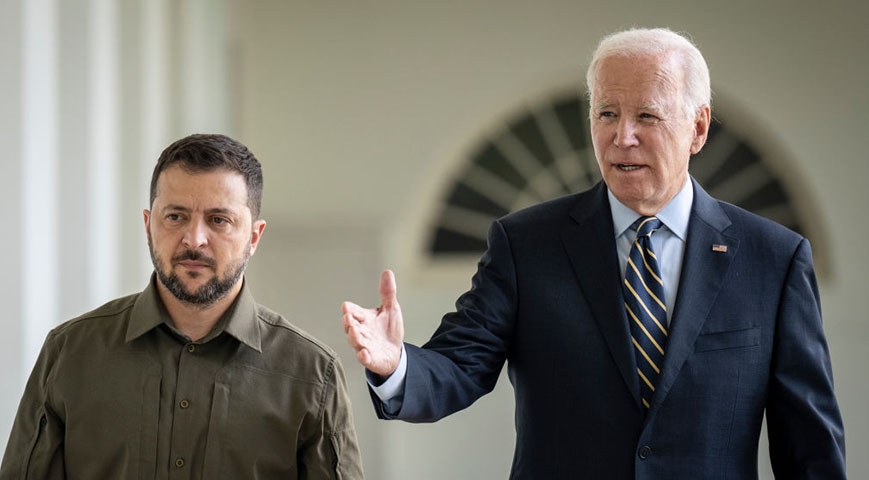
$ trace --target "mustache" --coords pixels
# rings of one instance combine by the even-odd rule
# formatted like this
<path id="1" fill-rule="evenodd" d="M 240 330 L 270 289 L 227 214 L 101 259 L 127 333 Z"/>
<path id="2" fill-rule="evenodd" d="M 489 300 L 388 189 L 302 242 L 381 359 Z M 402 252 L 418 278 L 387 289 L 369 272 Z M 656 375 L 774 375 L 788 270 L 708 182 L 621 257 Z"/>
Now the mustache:
<path id="1" fill-rule="evenodd" d="M 173 256 L 171 260 L 173 264 L 182 261 L 186 260 L 197 261 L 204 263 L 213 268 L 216 267 L 216 260 L 210 257 L 206 256 L 200 252 L 192 250 L 186 250 L 182 252 Z"/>

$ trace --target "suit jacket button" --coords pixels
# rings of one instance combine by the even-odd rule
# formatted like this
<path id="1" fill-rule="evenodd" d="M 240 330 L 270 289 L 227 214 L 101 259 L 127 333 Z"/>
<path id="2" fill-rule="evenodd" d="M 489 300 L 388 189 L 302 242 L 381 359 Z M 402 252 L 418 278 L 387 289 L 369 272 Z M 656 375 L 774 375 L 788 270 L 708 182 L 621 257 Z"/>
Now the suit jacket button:
<path id="1" fill-rule="evenodd" d="M 651 454 L 651 448 L 648 446 L 643 446 L 639 449 L 638 454 L 639 458 L 644 460 L 648 458 Z"/>

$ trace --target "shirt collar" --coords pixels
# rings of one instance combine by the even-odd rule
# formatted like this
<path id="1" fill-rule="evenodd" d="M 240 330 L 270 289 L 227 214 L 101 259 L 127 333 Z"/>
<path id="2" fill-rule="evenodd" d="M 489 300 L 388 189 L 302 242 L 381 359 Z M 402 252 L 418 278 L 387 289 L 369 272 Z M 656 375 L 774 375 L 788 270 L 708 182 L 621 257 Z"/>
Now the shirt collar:
<path id="1" fill-rule="evenodd" d="M 693 198 L 693 185 L 689 175 L 682 188 L 677 194 L 656 216 L 670 231 L 683 241 L 685 241 Z M 607 190 L 614 228 L 615 238 L 619 237 L 635 223 L 642 216 L 620 202 L 608 188 Z"/>
<path id="2" fill-rule="evenodd" d="M 223 316 L 228 317 L 226 324 L 225 331 L 241 342 L 261 353 L 261 333 L 259 327 L 257 308 L 256 303 L 249 289 L 246 284 L 246 280 L 243 280 L 242 287 L 234 303 Z"/>
<path id="3" fill-rule="evenodd" d="M 261 353 L 261 336 L 257 319 L 257 307 L 252 295 L 244 282 L 236 299 L 215 326 L 218 331 L 213 333 L 219 334 L 223 330 L 241 342 Z M 164 323 L 169 326 L 173 325 L 170 317 L 158 294 L 156 284 L 156 274 L 152 274 L 150 281 L 145 289 L 138 297 L 133 307 L 125 339 L 128 343 Z M 213 338 L 218 335 L 209 334 L 206 338 Z"/>

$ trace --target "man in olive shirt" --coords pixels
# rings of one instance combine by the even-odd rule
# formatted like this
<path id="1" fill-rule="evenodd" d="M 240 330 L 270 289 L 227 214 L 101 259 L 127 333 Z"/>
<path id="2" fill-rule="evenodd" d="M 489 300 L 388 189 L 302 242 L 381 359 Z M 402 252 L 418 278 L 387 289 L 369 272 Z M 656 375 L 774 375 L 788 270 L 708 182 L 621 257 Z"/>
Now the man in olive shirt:
<path id="1" fill-rule="evenodd" d="M 262 236 L 266 222 L 259 218 L 262 184 L 260 164 L 245 146 L 222 135 L 192 135 L 170 145 L 160 156 L 151 181 L 150 210 L 144 210 L 144 223 L 155 272 L 144 292 L 116 300 L 54 329 L 47 337 L 23 396 L 0 470 L 0 480 L 81 478 L 86 479 L 291 479 L 362 479 L 362 469 L 343 369 L 335 353 L 270 310 L 256 303 L 242 275 Z"/>

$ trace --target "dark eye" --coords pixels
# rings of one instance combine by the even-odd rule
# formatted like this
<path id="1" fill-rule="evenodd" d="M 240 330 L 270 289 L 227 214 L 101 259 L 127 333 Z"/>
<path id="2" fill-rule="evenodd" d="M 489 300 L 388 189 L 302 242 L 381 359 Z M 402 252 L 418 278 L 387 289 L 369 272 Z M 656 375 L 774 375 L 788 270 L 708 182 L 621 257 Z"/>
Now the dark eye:
<path id="1" fill-rule="evenodd" d="M 176 221 L 180 220 L 180 215 L 175 213 L 171 213 L 166 216 L 167 220 L 172 221 Z"/>
<path id="2" fill-rule="evenodd" d="M 222 225 L 228 222 L 229 221 L 225 218 L 221 217 L 213 217 L 212 222 L 218 225 Z"/>

